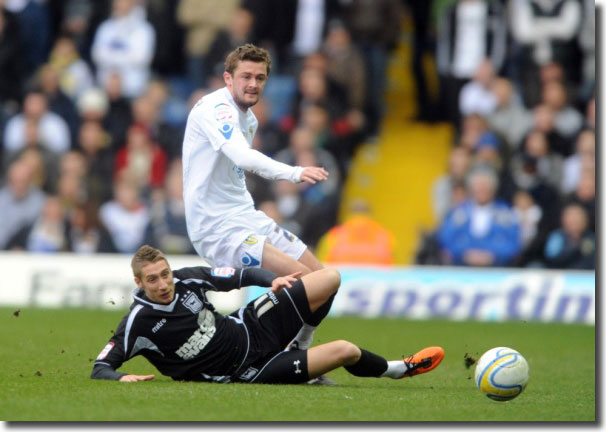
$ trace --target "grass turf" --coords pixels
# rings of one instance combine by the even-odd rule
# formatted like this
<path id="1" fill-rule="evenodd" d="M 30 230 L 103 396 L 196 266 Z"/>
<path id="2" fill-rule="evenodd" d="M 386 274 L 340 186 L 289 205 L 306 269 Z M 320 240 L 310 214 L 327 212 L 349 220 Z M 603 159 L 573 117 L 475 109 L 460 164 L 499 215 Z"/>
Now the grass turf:
<path id="1" fill-rule="evenodd" d="M 161 375 L 141 357 L 124 364 L 121 370 L 139 374 L 156 373 L 156 380 L 139 383 L 121 383 L 89 379 L 93 359 L 104 346 L 124 311 L 22 309 L 16 317 L 13 309 L 0 308 L 0 326 L 4 329 L 0 349 L 0 379 L 4 386 L 0 394 L 0 421 L 72 421 L 102 420 L 121 421 L 171 420 L 190 421 L 595 421 L 596 412 L 595 347 L 595 328 L 590 326 L 522 322 L 498 323 L 415 321 L 392 319 L 329 318 L 317 329 L 314 344 L 343 338 L 391 359 L 401 358 L 429 345 L 443 345 L 446 354 L 442 364 L 431 373 L 401 380 L 362 378 L 353 377 L 341 368 L 327 375 L 339 383 L 336 387 L 321 386 L 191 383 L 175 382 Z M 518 398 L 508 402 L 491 401 L 480 393 L 473 381 L 474 367 L 466 369 L 464 358 L 466 352 L 477 359 L 486 350 L 496 346 L 509 346 L 521 352 L 530 364 L 531 378 L 528 387 Z"/>

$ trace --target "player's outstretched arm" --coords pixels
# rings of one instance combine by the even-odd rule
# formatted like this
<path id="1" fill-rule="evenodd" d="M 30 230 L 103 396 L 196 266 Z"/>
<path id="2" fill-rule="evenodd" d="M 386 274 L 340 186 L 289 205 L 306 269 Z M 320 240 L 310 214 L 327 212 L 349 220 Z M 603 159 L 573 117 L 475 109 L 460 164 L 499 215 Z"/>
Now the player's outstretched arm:
<path id="1" fill-rule="evenodd" d="M 119 381 L 124 382 L 134 382 L 152 380 L 155 378 L 155 375 L 138 375 L 129 374 L 122 376 L 119 380 Z"/>

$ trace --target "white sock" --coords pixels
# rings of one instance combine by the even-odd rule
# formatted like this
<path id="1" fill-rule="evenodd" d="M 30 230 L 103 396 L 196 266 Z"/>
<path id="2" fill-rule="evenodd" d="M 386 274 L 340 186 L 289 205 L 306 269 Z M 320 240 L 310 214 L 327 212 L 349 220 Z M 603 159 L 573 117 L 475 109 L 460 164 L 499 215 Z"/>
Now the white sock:
<path id="1" fill-rule="evenodd" d="M 310 347 L 313 340 L 313 334 L 316 328 L 316 327 L 307 324 L 303 324 L 302 328 L 299 331 L 291 343 L 296 342 L 299 350 L 305 350 Z"/>
<path id="2" fill-rule="evenodd" d="M 389 377 L 393 379 L 398 379 L 402 377 L 406 372 L 408 368 L 405 362 L 401 360 L 397 360 L 393 361 L 388 361 L 388 367 L 386 371 L 380 377 Z"/>

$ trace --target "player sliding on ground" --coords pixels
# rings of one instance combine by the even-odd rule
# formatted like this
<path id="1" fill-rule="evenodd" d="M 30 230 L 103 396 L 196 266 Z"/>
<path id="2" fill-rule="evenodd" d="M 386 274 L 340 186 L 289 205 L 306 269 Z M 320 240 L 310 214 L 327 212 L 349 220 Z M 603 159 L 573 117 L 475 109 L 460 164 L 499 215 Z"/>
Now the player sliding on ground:
<path id="1" fill-rule="evenodd" d="M 135 292 L 133 305 L 121 321 L 114 335 L 96 359 L 91 378 L 133 382 L 153 379 L 155 375 L 135 375 L 115 371 L 126 361 L 141 354 L 163 374 L 177 380 L 270 383 L 302 383 L 342 366 L 351 374 L 362 377 L 388 377 L 396 379 L 429 372 L 441 362 L 445 351 L 439 347 L 430 347 L 402 360 L 390 361 L 344 340 L 335 341 L 302 350 L 283 350 L 306 323 L 316 327 L 328 313 L 331 303 L 327 300 L 336 294 L 340 284 L 340 274 L 335 269 L 322 269 L 299 278 L 299 273 L 278 277 L 267 270 L 257 268 L 237 269 L 229 267 L 222 268 L 192 267 L 172 271 L 167 260 L 160 250 L 144 245 L 135 253 L 131 264 L 135 281 L 139 289 Z M 270 291 L 230 315 L 221 315 L 206 298 L 206 290 L 227 291 L 250 285 L 270 287 Z"/>

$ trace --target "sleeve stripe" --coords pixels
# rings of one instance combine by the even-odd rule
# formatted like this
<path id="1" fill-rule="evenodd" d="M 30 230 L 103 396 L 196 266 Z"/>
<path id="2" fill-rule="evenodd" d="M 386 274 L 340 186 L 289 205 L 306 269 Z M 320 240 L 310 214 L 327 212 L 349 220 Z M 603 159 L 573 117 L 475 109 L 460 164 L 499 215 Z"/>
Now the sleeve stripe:
<path id="1" fill-rule="evenodd" d="M 133 309 L 129 315 L 126 326 L 125 330 L 124 345 L 124 353 L 126 358 L 128 358 L 128 341 L 129 335 L 132 325 L 133 322 L 137 313 L 145 306 L 141 305 L 136 305 Z"/>

